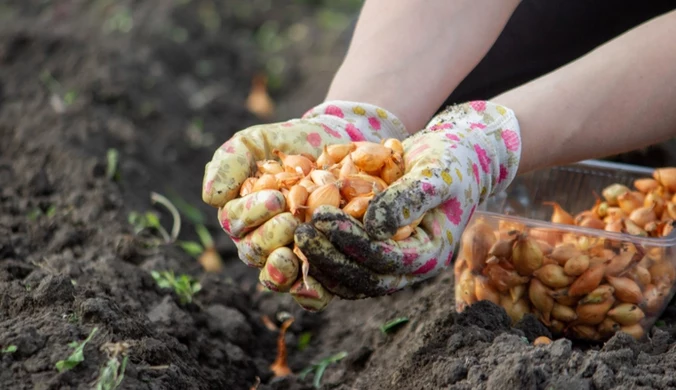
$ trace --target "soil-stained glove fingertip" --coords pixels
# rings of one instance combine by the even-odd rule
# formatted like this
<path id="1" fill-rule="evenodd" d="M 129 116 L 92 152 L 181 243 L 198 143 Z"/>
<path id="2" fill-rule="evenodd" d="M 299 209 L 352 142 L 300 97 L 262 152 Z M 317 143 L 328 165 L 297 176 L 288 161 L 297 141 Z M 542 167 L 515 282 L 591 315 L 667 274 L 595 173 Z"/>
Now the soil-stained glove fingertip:
<path id="1" fill-rule="evenodd" d="M 396 214 L 393 205 L 389 205 L 388 202 L 382 200 L 382 199 L 375 198 L 368 207 L 363 219 L 364 223 L 364 228 L 369 236 L 377 240 L 382 241 L 389 239 L 396 233 L 400 221 Z"/>

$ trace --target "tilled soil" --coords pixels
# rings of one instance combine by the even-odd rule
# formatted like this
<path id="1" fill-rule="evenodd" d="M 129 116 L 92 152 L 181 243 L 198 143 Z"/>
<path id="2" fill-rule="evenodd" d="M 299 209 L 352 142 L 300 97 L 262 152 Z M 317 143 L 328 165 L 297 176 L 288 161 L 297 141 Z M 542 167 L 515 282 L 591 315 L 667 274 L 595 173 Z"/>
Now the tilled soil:
<path id="1" fill-rule="evenodd" d="M 260 381 L 259 389 L 311 389 L 313 373 L 302 379 L 296 374 L 310 364 L 344 351 L 347 357 L 328 367 L 321 380 L 324 388 L 347 389 L 484 389 L 549 389 L 676 388 L 673 318 L 676 308 L 669 307 L 660 326 L 642 343 L 620 334 L 603 345 L 580 345 L 563 339 L 546 346 L 532 347 L 532 340 L 549 332 L 530 316 L 512 328 L 505 311 L 490 303 L 479 303 L 458 316 L 454 311 L 452 271 L 393 296 L 360 301 L 335 301 L 321 315 L 304 312 L 285 295 L 259 291 L 255 272 L 240 264 L 232 245 L 215 224 L 215 212 L 200 202 L 200 186 L 204 166 L 216 145 L 236 131 L 260 121 L 244 107 L 252 75 L 262 67 L 250 34 L 269 17 L 286 23 L 313 10 L 311 4 L 253 13 L 245 1 L 217 2 L 119 1 L 22 1 L 8 1 L 0 10 L 0 353 L 0 389 L 91 389 L 112 355 L 106 347 L 114 344 L 129 358 L 120 389 L 249 389 Z M 142 235 L 136 235 L 128 219 L 129 212 L 155 210 L 168 229 L 173 218 L 149 200 L 152 191 L 181 198 L 204 213 L 226 267 L 221 274 L 206 274 L 197 261 L 175 245 L 147 246 Z M 190 303 L 183 303 L 172 290 L 158 287 L 150 272 L 165 270 L 193 275 L 203 286 Z M 285 337 L 293 376 L 275 378 L 270 368 L 276 354 L 281 312 L 296 318 Z M 85 340 L 94 328 L 98 330 L 84 348 L 84 360 L 69 371 L 59 372 L 54 365 L 74 352 L 68 343 Z M 107 152 L 111 147 L 119 152 L 119 172 L 113 179 L 107 177 Z M 385 335 L 380 328 L 386 321 L 405 316 L 409 320 Z M 180 239 L 196 239 L 193 226 L 184 219 Z M 292 62 L 288 78 L 299 78 Z M 283 100 L 285 89 L 276 98 Z"/>

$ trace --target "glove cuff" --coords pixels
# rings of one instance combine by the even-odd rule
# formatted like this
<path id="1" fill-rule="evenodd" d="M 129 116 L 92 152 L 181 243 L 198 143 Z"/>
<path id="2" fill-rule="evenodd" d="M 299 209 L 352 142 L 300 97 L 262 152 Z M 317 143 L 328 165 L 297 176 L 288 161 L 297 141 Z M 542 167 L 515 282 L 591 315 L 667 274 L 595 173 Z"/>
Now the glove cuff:
<path id="1" fill-rule="evenodd" d="M 481 201 L 506 189 L 516 176 L 520 162 L 522 145 L 519 123 L 513 110 L 488 101 L 473 101 L 451 106 L 436 116 L 428 123 L 427 128 L 433 131 L 437 130 L 446 129 L 461 138 L 466 138 L 470 141 L 468 146 L 474 149 L 479 161 L 478 171 L 481 178 Z"/>
<path id="2" fill-rule="evenodd" d="M 323 125 L 331 127 L 335 130 L 344 129 L 353 141 L 360 141 L 379 142 L 384 139 L 391 138 L 402 140 L 409 136 L 407 130 L 398 118 L 392 113 L 382 108 L 366 103 L 334 100 L 325 102 L 307 111 L 301 118 L 312 122 L 319 121 Z"/>

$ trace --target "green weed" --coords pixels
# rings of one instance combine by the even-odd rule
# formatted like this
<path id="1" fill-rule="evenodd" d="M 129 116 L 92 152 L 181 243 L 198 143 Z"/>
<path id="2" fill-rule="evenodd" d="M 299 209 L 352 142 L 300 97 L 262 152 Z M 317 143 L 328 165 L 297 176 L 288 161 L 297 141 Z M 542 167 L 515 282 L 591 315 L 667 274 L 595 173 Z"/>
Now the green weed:
<path id="1" fill-rule="evenodd" d="M 91 340 L 98 329 L 96 326 L 91 332 L 87 338 L 82 342 L 74 341 L 68 344 L 68 346 L 75 349 L 65 360 L 61 360 L 56 363 L 56 368 L 59 372 L 63 372 L 71 369 L 75 367 L 81 363 L 84 359 L 84 349 L 87 343 Z"/>

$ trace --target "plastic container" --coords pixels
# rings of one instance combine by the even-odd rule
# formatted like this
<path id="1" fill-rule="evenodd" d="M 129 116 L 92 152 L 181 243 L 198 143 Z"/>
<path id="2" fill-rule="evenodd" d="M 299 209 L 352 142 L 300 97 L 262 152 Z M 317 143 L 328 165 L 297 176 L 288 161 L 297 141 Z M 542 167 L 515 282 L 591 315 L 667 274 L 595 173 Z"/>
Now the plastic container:
<path id="1" fill-rule="evenodd" d="M 490 300 L 503 307 L 515 323 L 527 313 L 532 313 L 557 336 L 602 342 L 621 330 L 639 339 L 645 335 L 662 313 L 676 291 L 676 230 L 663 237 L 647 237 L 592 228 L 551 222 L 553 207 L 542 202 L 557 202 L 569 213 L 573 215 L 592 209 L 605 188 L 616 183 L 622 184 L 637 192 L 634 186 L 635 179 L 652 178 L 653 169 L 592 160 L 535 172 L 518 177 L 506 191 L 490 199 L 478 209 L 464 233 L 455 265 L 455 288 L 456 310 L 460 311 L 480 300 Z M 664 201 L 671 201 L 674 194 L 662 193 Z"/>

